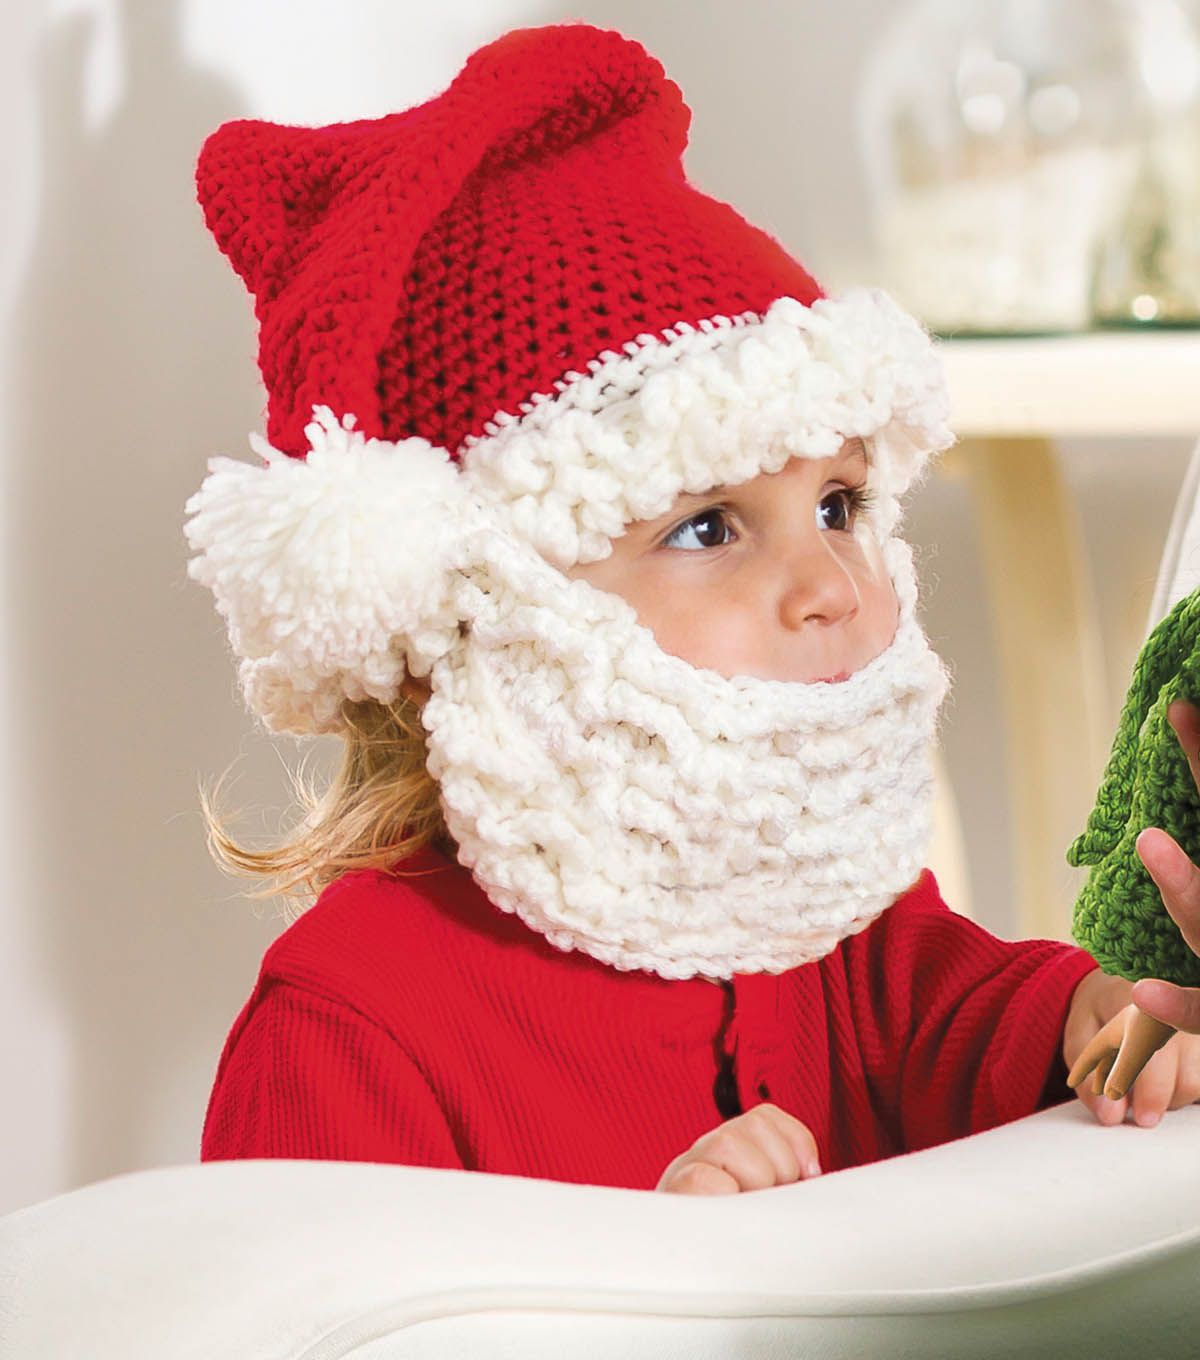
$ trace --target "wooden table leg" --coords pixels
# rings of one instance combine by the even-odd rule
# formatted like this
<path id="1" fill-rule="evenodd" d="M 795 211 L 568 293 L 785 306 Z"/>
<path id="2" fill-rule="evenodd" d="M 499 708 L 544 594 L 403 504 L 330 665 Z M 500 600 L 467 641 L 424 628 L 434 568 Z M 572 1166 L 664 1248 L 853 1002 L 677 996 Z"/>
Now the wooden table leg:
<path id="1" fill-rule="evenodd" d="M 1013 875 L 1018 932 L 1027 937 L 1069 938 L 1071 912 L 1080 874 L 1065 864 L 1065 849 L 1084 826 L 1111 743 L 1101 638 L 1081 530 L 1050 440 L 989 438 L 964 441 L 957 451 L 974 499 L 982 563 L 990 594 L 1003 698 L 1013 839 Z"/>

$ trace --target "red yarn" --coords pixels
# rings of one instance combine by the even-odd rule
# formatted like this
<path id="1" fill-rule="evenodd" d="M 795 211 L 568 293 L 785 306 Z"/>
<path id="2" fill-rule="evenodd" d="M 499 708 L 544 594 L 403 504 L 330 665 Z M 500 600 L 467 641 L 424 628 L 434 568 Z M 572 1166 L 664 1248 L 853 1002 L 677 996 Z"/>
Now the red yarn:
<path id="1" fill-rule="evenodd" d="M 512 32 L 474 55 L 445 93 L 414 109 L 379 119 L 306 130 L 247 120 L 227 124 L 207 140 L 197 170 L 198 193 L 212 233 L 256 298 L 262 373 L 269 396 L 268 439 L 296 456 L 308 448 L 303 432 L 317 403 L 354 417 L 366 434 L 395 439 L 417 434 L 453 452 L 500 412 L 518 414 L 521 404 L 608 350 L 682 322 L 755 311 L 786 295 L 811 304 L 821 289 L 775 240 L 687 183 L 681 161 L 690 115 L 678 88 L 639 44 L 612 33 L 572 24 Z"/>

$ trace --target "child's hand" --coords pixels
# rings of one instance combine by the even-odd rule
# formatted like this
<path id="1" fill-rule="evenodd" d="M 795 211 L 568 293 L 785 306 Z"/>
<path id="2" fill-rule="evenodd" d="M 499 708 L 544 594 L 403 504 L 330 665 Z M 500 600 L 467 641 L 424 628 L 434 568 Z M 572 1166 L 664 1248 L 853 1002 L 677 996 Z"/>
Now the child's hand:
<path id="1" fill-rule="evenodd" d="M 727 1194 L 772 1187 L 820 1175 L 819 1157 L 815 1140 L 808 1127 L 776 1106 L 763 1103 L 701 1136 L 692 1146 L 668 1166 L 655 1189 L 659 1191 L 693 1194 Z"/>
<path id="2" fill-rule="evenodd" d="M 1185 941 L 1194 953 L 1200 954 L 1200 870 L 1171 836 L 1159 829 L 1149 828 L 1138 836 L 1136 844 L 1137 853 L 1159 890 L 1166 910 L 1179 927 Z M 1147 979 L 1135 984 L 1133 997 L 1140 1010 L 1179 1030 L 1200 1034 L 1200 988 L 1179 986 L 1159 979 Z M 1192 777 L 1200 789 L 1200 708 L 1184 701 L 1177 701 L 1168 706 L 1167 717 L 1187 758 Z"/>
<path id="3" fill-rule="evenodd" d="M 1064 1030 L 1063 1056 L 1069 1070 L 1069 1082 L 1079 1082 L 1075 1093 L 1100 1122 L 1109 1125 L 1121 1123 L 1130 1107 L 1136 1123 L 1146 1128 L 1155 1125 L 1166 1110 L 1179 1108 L 1200 1099 L 1200 1036 L 1176 1034 L 1168 1039 L 1144 1065 L 1127 1094 L 1115 1100 L 1097 1092 L 1083 1078 L 1096 1060 L 1098 1050 L 1105 1050 L 1098 1069 L 1103 1077 L 1108 1077 L 1124 1040 L 1140 1013 L 1129 1001 L 1132 984 L 1097 971 L 1087 975 L 1076 988 Z"/>
<path id="4" fill-rule="evenodd" d="M 1158 979 L 1145 979 L 1133 985 L 1094 973 L 1083 979 L 1075 993 L 1064 1032 L 1063 1053 L 1070 1070 L 1068 1081 L 1073 1086 L 1094 1068 L 1098 1084 L 1121 1096 L 1133 1076 L 1132 1107 L 1137 1124 L 1156 1124 L 1163 1112 L 1200 1099 L 1200 988 L 1183 988 Z M 1200 954 L 1200 871 L 1172 838 L 1160 829 L 1148 828 L 1137 837 L 1136 851 L 1160 892 L 1165 909 L 1179 927 L 1186 943 Z M 1168 707 L 1167 717 L 1187 758 L 1192 777 L 1200 789 L 1200 707 L 1179 700 Z M 1129 1100 L 1108 1099 L 1080 1084 L 1076 1092 L 1104 1124 L 1123 1120 Z M 1172 1035 L 1171 1029 L 1189 1032 Z M 1137 1008 L 1126 1007 L 1131 999 Z"/>
<path id="5" fill-rule="evenodd" d="M 1159 829 L 1151 828 L 1140 833 L 1136 843 L 1138 853 L 1159 889 L 1167 912 L 1180 928 L 1184 940 L 1193 951 L 1200 954 L 1200 871 L 1171 837 Z M 1141 1010 L 1176 1029 L 1200 1035 L 1200 988 L 1180 986 L 1160 979 L 1145 979 L 1134 984 L 1133 999 Z"/>

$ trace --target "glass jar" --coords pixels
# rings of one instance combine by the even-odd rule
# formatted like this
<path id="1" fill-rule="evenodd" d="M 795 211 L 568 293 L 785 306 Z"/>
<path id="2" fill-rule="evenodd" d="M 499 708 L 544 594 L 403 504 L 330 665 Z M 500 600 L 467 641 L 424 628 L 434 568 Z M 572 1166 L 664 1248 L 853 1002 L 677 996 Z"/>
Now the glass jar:
<path id="1" fill-rule="evenodd" d="M 1099 248 L 1093 295 L 1093 315 L 1097 323 L 1127 325 L 1200 325 L 1200 35 L 1197 24 L 1198 5 L 1190 0 L 1139 0 L 1126 6 L 1130 38 L 1140 76 L 1136 116 L 1139 134 L 1131 183 Z"/>
<path id="2" fill-rule="evenodd" d="M 1196 231 L 1172 225 L 1164 245 L 1161 224 L 1187 216 L 1182 183 L 1194 197 L 1198 162 L 1178 128 L 1195 125 L 1200 59 L 1186 0 L 909 0 L 868 59 L 860 103 L 863 154 L 885 284 L 934 330 L 943 333 L 1032 333 L 1084 329 L 1097 317 L 1126 320 L 1158 296 L 1157 319 L 1165 319 L 1167 295 L 1185 297 L 1189 287 L 1156 278 L 1195 279 Z M 1188 305 L 1172 305 L 1176 319 L 1183 319 Z"/>

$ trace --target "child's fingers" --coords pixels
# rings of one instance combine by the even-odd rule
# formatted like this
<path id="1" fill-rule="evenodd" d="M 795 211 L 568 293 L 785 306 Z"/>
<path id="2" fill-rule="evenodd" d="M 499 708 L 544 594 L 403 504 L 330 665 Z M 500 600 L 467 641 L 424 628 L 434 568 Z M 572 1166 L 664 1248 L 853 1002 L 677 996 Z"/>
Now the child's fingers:
<path id="1" fill-rule="evenodd" d="M 1159 890 L 1165 907 L 1180 929 L 1185 940 L 1193 952 L 1200 953 L 1200 871 L 1171 836 L 1159 828 L 1151 827 L 1140 832 L 1135 842 L 1137 854 Z"/>
<path id="2" fill-rule="evenodd" d="M 744 1123 L 745 1115 L 729 1121 L 699 1138 L 689 1150 L 671 1164 L 659 1182 L 658 1189 L 688 1193 L 726 1193 L 726 1179 L 736 1191 L 767 1188 L 777 1183 L 777 1173 L 769 1155 L 761 1148 Z M 701 1165 L 721 1174 L 718 1178 L 690 1168 Z"/>
<path id="3" fill-rule="evenodd" d="M 740 1190 L 744 1191 L 767 1188 L 796 1178 L 795 1174 L 789 1175 L 788 1149 L 781 1139 L 764 1136 L 766 1126 L 760 1129 L 744 1115 L 726 1123 L 701 1140 L 695 1149 L 705 1161 L 721 1168 L 734 1178 Z"/>
<path id="4" fill-rule="evenodd" d="M 657 1189 L 672 1193 L 708 1195 L 737 1194 L 741 1187 L 729 1172 L 708 1162 L 679 1160 L 681 1164 L 673 1163 L 660 1181 Z"/>
<path id="5" fill-rule="evenodd" d="M 1156 1052 L 1173 1037 L 1174 1031 L 1141 1011 L 1135 1006 L 1129 1005 L 1112 1017 L 1089 1041 L 1074 1062 L 1068 1075 L 1068 1083 L 1083 1096 L 1083 1078 L 1092 1071 L 1091 1093 L 1097 1095 L 1103 1092 L 1113 1100 L 1122 1098 Z"/>
<path id="6" fill-rule="evenodd" d="M 1135 1122 L 1148 1127 L 1158 1122 L 1164 1112 L 1181 1108 L 1200 1099 L 1200 1037 L 1180 1033 L 1151 1058 L 1132 1090 L 1132 1106 Z"/>
<path id="7" fill-rule="evenodd" d="M 1200 1036 L 1176 1033 L 1131 1005 L 1108 1022 L 1093 1038 L 1076 1060 L 1068 1079 L 1077 1084 L 1077 1096 L 1102 1124 L 1121 1123 L 1128 1108 L 1137 1124 L 1147 1128 L 1156 1125 L 1166 1111 L 1200 1099 Z M 1094 1073 L 1092 1082 L 1082 1082 L 1089 1070 Z"/>
<path id="8" fill-rule="evenodd" d="M 657 1185 L 659 1190 L 680 1193 L 725 1193 L 768 1188 L 820 1174 L 815 1140 L 805 1124 L 772 1105 L 764 1104 L 726 1122 L 698 1139 L 691 1148 L 670 1164 Z"/>
<path id="9" fill-rule="evenodd" d="M 1119 1124 L 1124 1120 L 1128 1103 L 1127 1096 L 1115 1100 L 1091 1090 L 1091 1082 L 1083 1084 L 1076 1089 L 1077 1097 L 1098 1122 L 1109 1127 Z"/>
<path id="10" fill-rule="evenodd" d="M 1188 1034 L 1179 1034 L 1170 1046 L 1178 1049 L 1178 1068 L 1174 1090 L 1167 1109 L 1174 1110 L 1200 1101 L 1200 1036 Z"/>
<path id="11" fill-rule="evenodd" d="M 1079 1099 L 1100 1123 L 1113 1126 L 1123 1120 L 1126 1109 L 1125 1099 L 1112 1100 L 1102 1094 L 1104 1084 L 1118 1052 L 1124 1029 L 1115 1016 L 1089 1042 L 1076 1059 L 1068 1075 L 1068 1084 L 1074 1088 Z M 1093 1074 L 1091 1082 L 1084 1079 Z"/>
<path id="12" fill-rule="evenodd" d="M 1187 759 L 1192 776 L 1200 790 L 1200 710 L 1193 704 L 1184 700 L 1175 700 L 1168 707 L 1166 716 L 1178 739 Z"/>
<path id="13" fill-rule="evenodd" d="M 695 1147 L 705 1159 L 734 1175 L 741 1190 L 765 1189 L 775 1185 L 792 1183 L 811 1173 L 808 1166 L 815 1160 L 815 1144 L 810 1133 L 802 1123 L 770 1104 L 762 1104 L 729 1121 L 703 1138 Z"/>
<path id="14" fill-rule="evenodd" d="M 1105 1125 L 1115 1125 L 1123 1122 L 1128 1102 L 1124 1097 L 1113 1099 L 1103 1093 L 1108 1075 L 1116 1056 L 1115 1050 L 1107 1050 L 1098 1061 L 1091 1082 L 1082 1082 L 1076 1089 L 1077 1096 L 1098 1121 Z"/>
<path id="15" fill-rule="evenodd" d="M 1134 1122 L 1143 1127 L 1152 1127 L 1157 1124 L 1170 1105 L 1175 1090 L 1178 1070 L 1178 1057 L 1174 1048 L 1169 1045 L 1154 1054 L 1147 1062 L 1131 1088 L 1129 1096 Z"/>
<path id="16" fill-rule="evenodd" d="M 1186 988 L 1158 979 L 1145 979 L 1134 984 L 1132 996 L 1140 1010 L 1178 1030 L 1200 1035 L 1200 988 Z"/>
<path id="17" fill-rule="evenodd" d="M 767 1122 L 785 1142 L 790 1152 L 788 1163 L 789 1170 L 794 1166 L 794 1173 L 788 1176 L 788 1180 L 811 1179 L 821 1174 L 819 1154 L 815 1138 L 808 1126 L 773 1104 L 763 1103 L 749 1113 Z"/>

